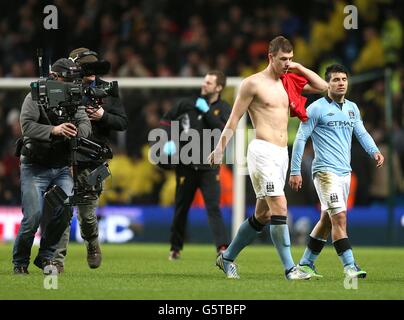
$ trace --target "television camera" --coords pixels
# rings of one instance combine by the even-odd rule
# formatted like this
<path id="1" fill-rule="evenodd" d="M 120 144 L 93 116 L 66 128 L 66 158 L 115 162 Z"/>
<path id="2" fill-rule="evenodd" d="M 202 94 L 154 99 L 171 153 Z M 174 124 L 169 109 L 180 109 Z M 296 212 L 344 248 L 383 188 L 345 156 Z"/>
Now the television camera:
<path id="1" fill-rule="evenodd" d="M 80 66 L 76 65 L 66 68 L 58 73 L 58 77 L 62 77 L 64 81 L 58 81 L 51 75 L 47 79 L 41 76 L 39 80 L 31 83 L 31 91 L 32 99 L 37 102 L 39 107 L 43 107 L 46 112 L 56 116 L 58 123 L 68 122 L 75 123 L 75 115 L 80 106 L 91 106 L 98 109 L 102 103 L 102 99 L 109 96 L 118 97 L 118 85 L 117 81 L 107 82 L 95 87 L 87 86 L 82 83 L 82 77 L 88 73 L 88 70 L 83 70 Z M 79 204 L 88 204 L 94 197 L 94 193 L 100 192 L 102 187 L 102 181 L 106 179 L 110 174 L 107 160 L 112 159 L 112 150 L 105 144 L 100 144 L 85 138 L 72 137 L 69 141 L 70 147 L 70 164 L 72 168 L 74 184 L 73 196 L 69 197 L 66 194 L 59 186 L 53 186 L 49 191 L 45 193 L 45 201 L 54 209 L 60 206 L 73 206 Z M 92 170 L 86 169 L 78 173 L 78 167 L 96 163 L 101 165 Z M 39 64 L 41 69 L 41 57 L 39 57 Z"/>

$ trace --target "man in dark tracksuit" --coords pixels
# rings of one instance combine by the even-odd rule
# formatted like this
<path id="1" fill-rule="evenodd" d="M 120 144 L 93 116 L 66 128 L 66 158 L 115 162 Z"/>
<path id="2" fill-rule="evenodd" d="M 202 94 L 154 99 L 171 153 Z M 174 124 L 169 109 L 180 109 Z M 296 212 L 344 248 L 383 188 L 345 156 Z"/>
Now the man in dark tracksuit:
<path id="1" fill-rule="evenodd" d="M 87 104 L 86 111 L 88 116 L 91 121 L 92 133 L 89 139 L 96 143 L 103 145 L 107 144 L 110 135 L 112 131 L 122 131 L 126 130 L 128 122 L 125 111 L 119 96 L 109 96 L 103 99 L 103 103 L 95 108 L 87 103 L 90 101 L 83 101 Z M 82 238 L 83 238 L 87 249 L 87 262 L 90 268 L 94 269 L 100 266 L 102 260 L 102 256 L 98 236 L 98 222 L 96 212 L 101 191 L 95 192 L 91 192 L 86 204 L 77 204 L 78 220 Z M 98 54 L 86 48 L 78 48 L 69 53 L 69 58 L 88 72 L 83 78 L 83 86 L 93 87 L 105 84 L 103 80 L 91 73 L 101 68 L 105 62 L 98 59 Z M 70 225 L 65 231 L 58 245 L 55 255 L 54 260 L 59 270 L 64 270 L 64 260 L 66 255 L 70 232 Z M 99 162 L 95 161 L 85 162 L 79 160 L 79 174 L 87 169 L 91 171 L 97 168 L 103 161 Z M 102 186 L 98 186 L 98 190 L 102 190 Z"/>
<path id="2" fill-rule="evenodd" d="M 191 155 L 192 161 L 184 163 L 184 159 L 180 158 L 179 163 L 176 167 L 176 184 L 175 211 L 171 229 L 170 241 L 171 245 L 169 259 L 174 260 L 180 258 L 180 251 L 183 247 L 188 211 L 193 201 L 196 190 L 200 187 L 204 199 L 208 215 L 208 219 L 212 232 L 215 244 L 218 252 L 226 249 L 229 241 L 219 206 L 220 198 L 220 192 L 219 169 L 211 167 L 207 162 L 208 153 L 216 146 L 210 141 L 204 141 L 203 130 L 209 129 L 214 130 L 220 135 L 229 117 L 231 110 L 229 104 L 220 99 L 220 94 L 226 83 L 226 76 L 221 71 L 211 71 L 205 76 L 201 91 L 201 97 L 196 98 L 186 98 L 179 101 L 163 118 L 161 122 L 163 128 L 169 131 L 174 121 L 179 121 L 179 126 L 182 136 L 186 136 L 191 128 L 198 132 L 200 140 L 199 157 L 195 158 Z M 181 153 L 181 148 L 188 143 L 181 141 L 178 152 L 174 141 L 170 140 L 165 144 L 163 149 L 165 154 L 172 155 Z M 203 145 L 211 147 L 204 151 Z M 189 136 L 188 142 L 193 138 Z"/>

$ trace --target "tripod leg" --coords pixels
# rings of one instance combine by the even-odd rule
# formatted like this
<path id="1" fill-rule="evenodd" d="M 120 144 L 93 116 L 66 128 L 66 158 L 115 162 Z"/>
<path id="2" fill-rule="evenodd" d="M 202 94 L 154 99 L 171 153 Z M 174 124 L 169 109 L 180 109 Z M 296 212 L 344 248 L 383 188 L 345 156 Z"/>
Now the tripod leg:
<path id="1" fill-rule="evenodd" d="M 63 206 L 55 211 L 47 206 L 44 210 L 50 210 L 52 211 L 47 213 L 50 214 L 50 218 L 41 237 L 40 249 L 38 255 L 43 259 L 52 260 L 54 252 L 59 241 L 66 229 L 70 223 L 72 216 L 72 207 L 68 206 Z"/>

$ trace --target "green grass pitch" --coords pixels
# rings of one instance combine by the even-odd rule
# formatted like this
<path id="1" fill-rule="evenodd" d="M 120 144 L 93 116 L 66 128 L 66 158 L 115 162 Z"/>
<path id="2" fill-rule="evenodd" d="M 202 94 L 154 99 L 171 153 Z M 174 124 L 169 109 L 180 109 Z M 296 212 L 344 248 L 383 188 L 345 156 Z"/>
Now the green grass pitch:
<path id="1" fill-rule="evenodd" d="M 317 263 L 317 268 L 324 278 L 295 282 L 285 280 L 279 259 L 272 245 L 253 245 L 246 248 L 237 259 L 241 280 L 226 279 L 224 273 L 214 265 L 215 253 L 213 245 L 201 245 L 187 244 L 179 261 L 167 261 L 169 244 L 148 244 L 102 245 L 103 263 L 99 269 L 92 270 L 87 267 L 84 244 L 71 244 L 65 266 L 65 273 L 58 277 L 58 290 L 44 290 L 44 277 L 39 269 L 31 264 L 29 268 L 30 276 L 16 276 L 12 274 L 11 256 L 12 244 L 0 244 L 0 300 L 17 299 L 129 299 L 155 300 L 188 299 L 194 300 L 203 299 L 209 300 L 234 299 L 241 300 L 266 299 L 404 299 L 404 249 L 380 247 L 354 247 L 354 254 L 361 267 L 369 273 L 367 279 L 358 279 L 358 289 L 344 289 L 344 278 L 340 262 L 331 246 L 325 247 Z M 299 259 L 304 247 L 293 247 L 293 254 L 295 261 Z M 36 255 L 37 247 L 32 252 Z"/>

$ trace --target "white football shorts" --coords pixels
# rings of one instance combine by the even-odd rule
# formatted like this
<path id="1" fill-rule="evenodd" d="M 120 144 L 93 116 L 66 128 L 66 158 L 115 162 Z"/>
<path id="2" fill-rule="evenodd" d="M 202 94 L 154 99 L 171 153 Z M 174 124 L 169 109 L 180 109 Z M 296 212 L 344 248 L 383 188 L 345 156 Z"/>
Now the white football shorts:
<path id="1" fill-rule="evenodd" d="M 339 176 L 334 173 L 330 172 L 316 172 L 314 175 L 314 183 L 321 205 L 321 210 L 326 211 L 329 215 L 333 215 L 347 210 L 347 202 L 349 193 L 351 176 L 350 174 L 343 176 Z"/>
<path id="2" fill-rule="evenodd" d="M 281 147 L 260 139 L 254 139 L 249 143 L 247 154 L 247 159 L 248 169 L 254 190 L 258 199 L 270 196 L 279 196 L 284 195 L 284 189 L 289 160 L 288 151 L 287 147 Z"/>

